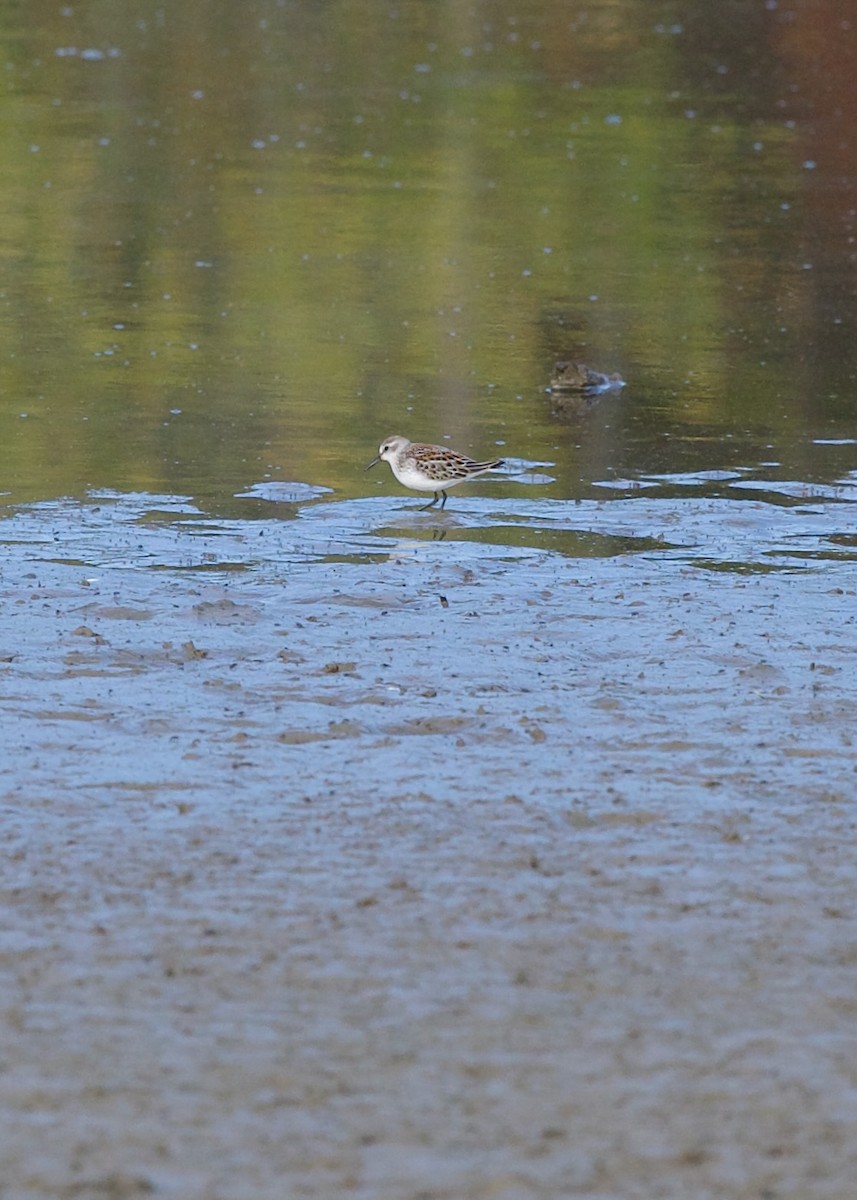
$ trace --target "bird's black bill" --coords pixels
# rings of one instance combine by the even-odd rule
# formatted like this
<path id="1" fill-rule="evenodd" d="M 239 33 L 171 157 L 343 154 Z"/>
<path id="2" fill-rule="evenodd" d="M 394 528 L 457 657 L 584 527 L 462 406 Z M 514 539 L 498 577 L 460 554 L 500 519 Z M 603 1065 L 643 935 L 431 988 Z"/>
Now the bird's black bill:
<path id="1" fill-rule="evenodd" d="M 380 461 L 380 456 L 376 456 L 364 469 L 366 472 L 370 469 Z"/>

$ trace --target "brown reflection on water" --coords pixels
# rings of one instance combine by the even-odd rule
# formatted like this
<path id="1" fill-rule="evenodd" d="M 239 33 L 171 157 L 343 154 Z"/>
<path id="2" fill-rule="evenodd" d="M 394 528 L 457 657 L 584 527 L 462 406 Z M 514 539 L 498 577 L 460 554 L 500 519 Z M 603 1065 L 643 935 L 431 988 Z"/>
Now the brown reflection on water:
<path id="1" fill-rule="evenodd" d="M 401 5 L 190 2 L 180 6 L 98 4 L 79 9 L 33 3 L 22 25 L 11 6 L 0 12 L 0 44 L 7 88 L 0 137 L 0 339 L 1 484 L 19 500 L 105 486 L 189 493 L 217 508 L 234 492 L 270 476 L 324 483 L 350 495 L 365 492 L 361 466 L 380 438 L 395 430 L 487 454 L 500 443 L 517 456 L 557 462 L 555 494 L 572 495 L 609 472 L 701 469 L 764 456 L 808 477 L 827 470 L 811 441 L 853 427 L 855 182 L 848 155 L 854 116 L 853 38 L 845 1 L 782 6 L 689 4 L 656 11 L 640 0 L 569 7 L 565 2 Z M 630 386 L 579 422 L 557 421 L 543 393 L 554 358 L 572 356 L 625 376 Z"/>
<path id="2" fill-rule="evenodd" d="M 857 15 L 848 0 L 832 0 L 821 5 L 803 1 L 778 23 L 776 47 L 793 73 L 795 86 L 789 99 L 783 105 L 794 119 L 797 136 L 789 149 L 796 168 L 809 176 L 800 242 L 805 264 L 809 264 L 807 310 L 801 314 L 815 332 L 815 341 L 807 350 L 815 372 L 804 390 L 804 403 L 811 398 L 812 383 L 820 377 L 834 413 L 854 423 L 854 312 L 857 299 L 857 205 L 855 201 L 855 168 L 857 157 Z M 837 368 L 843 357 L 850 359 L 845 376 Z"/>

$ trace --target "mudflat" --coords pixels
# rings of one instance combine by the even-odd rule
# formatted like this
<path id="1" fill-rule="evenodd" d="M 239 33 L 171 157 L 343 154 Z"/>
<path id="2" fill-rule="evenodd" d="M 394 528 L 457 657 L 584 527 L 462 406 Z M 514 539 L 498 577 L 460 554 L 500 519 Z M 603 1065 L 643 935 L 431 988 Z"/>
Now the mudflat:
<path id="1" fill-rule="evenodd" d="M 662 526 L 584 511 L 566 536 L 654 538 L 651 549 L 573 557 L 537 544 L 560 533 L 541 522 L 529 545 L 468 543 L 466 513 L 364 535 L 381 510 L 355 504 L 338 533 L 333 505 L 311 506 L 294 522 L 197 522 L 116 499 L 95 508 L 64 503 L 6 519 L 0 614 L 3 743 L 2 1054 L 0 1196 L 82 1198 L 454 1200 L 584 1197 L 630 1200 L 851 1200 L 857 1175 L 857 936 L 854 919 L 857 566 L 846 555 L 782 558 L 713 564 L 716 515 L 672 505 Z M 656 549 L 661 535 L 697 543 L 704 524 L 713 540 L 703 551 Z M 759 515 L 733 504 L 734 541 Z"/>

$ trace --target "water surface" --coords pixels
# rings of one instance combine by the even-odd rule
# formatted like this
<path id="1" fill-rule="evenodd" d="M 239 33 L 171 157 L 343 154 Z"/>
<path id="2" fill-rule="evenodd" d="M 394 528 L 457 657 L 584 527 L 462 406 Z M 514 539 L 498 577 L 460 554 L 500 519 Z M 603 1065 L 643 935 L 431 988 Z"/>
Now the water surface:
<path id="1" fill-rule="evenodd" d="M 557 463 L 551 497 L 575 497 L 607 477 L 763 466 L 773 479 L 832 482 L 855 467 L 855 225 L 853 33 L 847 4 L 647 5 L 628 0 L 579 8 L 560 3 L 322 5 L 255 0 L 236 9 L 215 5 L 28 6 L 26 21 L 11 7 L 0 22 L 6 90 L 0 147 L 6 184 L 0 201 L 2 482 L 14 501 L 81 494 L 86 487 L 190 493 L 217 513 L 236 492 L 271 477 L 333 487 L 333 498 L 389 491 L 390 483 L 360 470 L 388 432 Z M 579 358 L 628 382 L 584 416 L 556 415 L 543 391 L 558 357 Z"/>

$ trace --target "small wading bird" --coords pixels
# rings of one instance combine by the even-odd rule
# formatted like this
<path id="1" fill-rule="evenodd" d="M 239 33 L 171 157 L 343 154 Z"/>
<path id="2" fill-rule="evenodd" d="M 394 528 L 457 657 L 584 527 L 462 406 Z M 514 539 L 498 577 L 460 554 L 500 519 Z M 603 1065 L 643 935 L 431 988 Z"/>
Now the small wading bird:
<path id="1" fill-rule="evenodd" d="M 382 460 L 389 463 L 396 479 L 404 486 L 414 490 L 434 493 L 434 499 L 419 509 L 423 511 L 433 507 L 439 502 L 442 510 L 447 500 L 447 489 L 472 479 L 503 465 L 503 459 L 479 462 L 450 449 L 432 444 L 412 443 L 402 435 L 391 435 L 381 443 L 378 454 L 364 469 L 368 470 Z"/>

